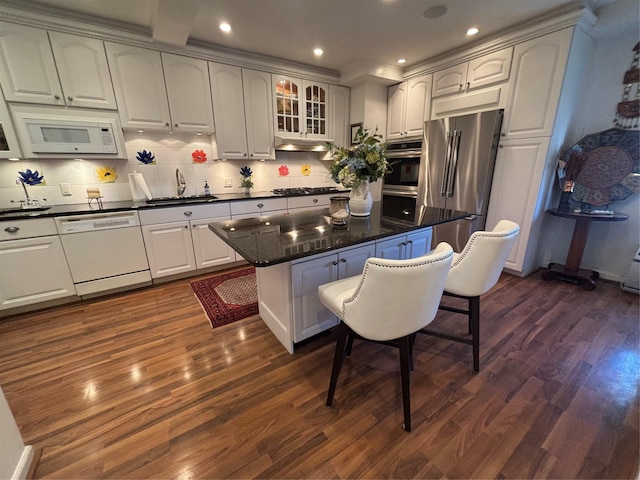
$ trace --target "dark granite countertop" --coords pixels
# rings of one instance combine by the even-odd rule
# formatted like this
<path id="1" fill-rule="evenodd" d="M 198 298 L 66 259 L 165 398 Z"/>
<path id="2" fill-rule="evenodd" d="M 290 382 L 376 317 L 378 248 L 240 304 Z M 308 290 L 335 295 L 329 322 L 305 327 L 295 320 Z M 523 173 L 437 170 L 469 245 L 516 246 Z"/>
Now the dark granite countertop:
<path id="1" fill-rule="evenodd" d="M 76 215 L 135 210 L 177 207 L 181 206 L 222 202 L 229 202 L 256 199 L 292 197 L 287 195 L 277 194 L 266 191 L 264 192 L 252 192 L 248 194 L 241 193 L 215 194 L 213 198 L 199 197 L 185 198 L 180 201 L 150 204 L 143 201 L 137 202 L 131 201 L 103 202 L 101 207 L 94 201 L 90 203 L 59 205 L 49 205 L 43 201 L 43 206 L 48 208 L 44 210 L 15 209 L 19 211 L 2 214 L 3 208 L 0 208 L 0 222 L 21 219 L 45 218 L 50 217 Z M 336 192 L 319 192 L 312 195 L 331 194 L 335 196 Z"/>
<path id="2" fill-rule="evenodd" d="M 281 215 L 276 215 L 227 221 L 209 224 L 209 228 L 254 266 L 264 267 L 367 242 L 403 233 L 408 233 L 423 228 L 468 217 L 470 213 L 430 207 L 419 207 L 419 221 L 412 223 L 394 220 L 383 216 L 380 202 L 375 202 L 370 217 L 350 217 L 347 226 L 332 226 L 328 208 Z"/>

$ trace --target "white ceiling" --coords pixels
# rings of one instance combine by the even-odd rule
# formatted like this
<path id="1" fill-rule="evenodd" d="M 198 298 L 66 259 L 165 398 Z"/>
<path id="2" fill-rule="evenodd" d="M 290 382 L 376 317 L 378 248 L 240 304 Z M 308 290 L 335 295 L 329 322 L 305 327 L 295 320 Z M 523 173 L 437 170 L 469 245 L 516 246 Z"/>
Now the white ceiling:
<path id="1" fill-rule="evenodd" d="M 188 39 L 201 41 L 339 71 L 347 70 L 350 66 L 363 61 L 395 65 L 398 58 L 406 58 L 408 66 L 452 49 L 483 40 L 500 31 L 567 5 L 580 3 L 573 0 L 22 0 L 22 8 L 38 3 L 135 26 L 155 41 L 183 46 Z M 448 11 L 442 18 L 431 20 L 422 17 L 426 9 L 438 5 L 447 5 Z M 596 9 L 617 0 L 585 0 L 590 8 Z M 471 26 L 479 27 L 480 33 L 471 39 L 464 35 Z M 217 27 L 224 20 L 233 28 L 228 35 Z M 325 54 L 318 60 L 311 52 L 316 46 L 322 48 Z"/>

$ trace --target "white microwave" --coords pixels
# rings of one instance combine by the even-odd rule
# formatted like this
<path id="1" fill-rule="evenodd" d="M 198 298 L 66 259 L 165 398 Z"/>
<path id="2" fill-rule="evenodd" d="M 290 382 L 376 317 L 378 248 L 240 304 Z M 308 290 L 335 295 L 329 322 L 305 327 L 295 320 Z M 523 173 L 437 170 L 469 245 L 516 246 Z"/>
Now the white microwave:
<path id="1" fill-rule="evenodd" d="M 43 110 L 39 113 L 30 106 L 17 106 L 12 109 L 24 155 L 28 157 L 52 157 L 56 158 L 81 156 L 125 158 L 122 132 L 120 128 L 117 114 L 109 112 L 92 112 L 88 113 L 65 109 L 54 112 L 50 110 Z"/>

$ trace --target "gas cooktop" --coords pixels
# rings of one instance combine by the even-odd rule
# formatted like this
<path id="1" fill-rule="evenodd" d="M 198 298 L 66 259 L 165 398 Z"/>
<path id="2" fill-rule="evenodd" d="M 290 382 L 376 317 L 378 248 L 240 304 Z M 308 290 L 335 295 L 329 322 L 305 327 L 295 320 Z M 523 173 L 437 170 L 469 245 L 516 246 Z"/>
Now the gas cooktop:
<path id="1" fill-rule="evenodd" d="M 274 189 L 273 194 L 289 195 L 287 196 L 304 195 L 326 193 L 336 193 L 341 191 L 335 187 L 296 187 L 294 188 L 290 188 Z"/>

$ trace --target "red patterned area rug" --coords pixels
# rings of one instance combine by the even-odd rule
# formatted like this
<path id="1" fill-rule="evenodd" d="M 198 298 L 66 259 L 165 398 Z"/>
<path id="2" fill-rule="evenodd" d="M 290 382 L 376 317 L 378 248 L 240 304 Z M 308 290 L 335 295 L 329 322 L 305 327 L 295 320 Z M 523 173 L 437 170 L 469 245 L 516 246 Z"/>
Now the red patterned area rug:
<path id="1" fill-rule="evenodd" d="M 253 315 L 258 313 L 256 276 L 254 266 L 244 269 L 211 277 L 206 279 L 194 281 L 190 284 L 196 296 L 207 316 L 212 328 L 219 327 Z"/>

